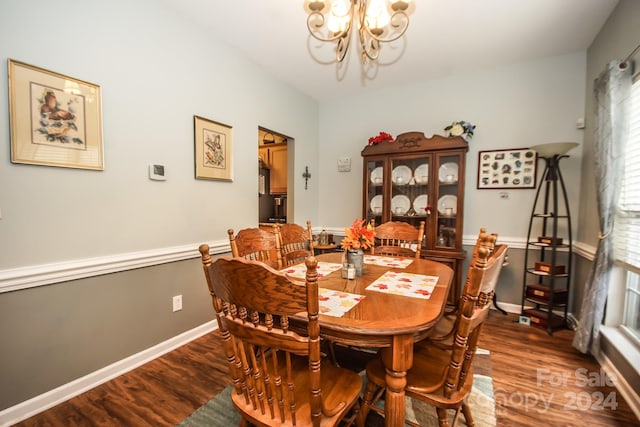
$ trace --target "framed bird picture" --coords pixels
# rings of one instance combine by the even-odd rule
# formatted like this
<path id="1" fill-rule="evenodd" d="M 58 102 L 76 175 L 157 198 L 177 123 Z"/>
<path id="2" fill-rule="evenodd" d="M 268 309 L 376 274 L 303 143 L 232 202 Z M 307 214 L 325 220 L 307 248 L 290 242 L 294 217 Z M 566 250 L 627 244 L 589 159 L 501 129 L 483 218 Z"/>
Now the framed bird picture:
<path id="1" fill-rule="evenodd" d="M 194 116 L 195 163 L 195 178 L 199 179 L 233 181 L 232 168 L 232 127 L 224 124 L 220 123 L 198 116 Z"/>
<path id="2" fill-rule="evenodd" d="M 99 170 L 104 170 L 101 99 L 100 87 L 94 84 L 10 59 L 8 65 L 11 142 L 11 162 L 16 163 Z"/>

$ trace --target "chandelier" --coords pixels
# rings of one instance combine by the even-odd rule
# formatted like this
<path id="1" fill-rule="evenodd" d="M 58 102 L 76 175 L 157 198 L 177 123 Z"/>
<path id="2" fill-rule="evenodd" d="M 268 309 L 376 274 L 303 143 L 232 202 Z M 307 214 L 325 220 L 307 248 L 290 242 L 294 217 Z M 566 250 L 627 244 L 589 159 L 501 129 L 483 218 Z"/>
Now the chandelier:
<path id="1" fill-rule="evenodd" d="M 350 44 L 352 28 L 357 32 L 361 50 L 361 58 L 363 63 L 377 60 L 380 52 L 380 43 L 394 41 L 403 36 L 409 26 L 409 19 L 407 11 L 411 0 L 308 0 L 307 6 L 308 10 L 307 26 L 311 35 L 318 40 L 326 42 L 336 42 L 336 59 L 339 63 L 344 60 Z"/>

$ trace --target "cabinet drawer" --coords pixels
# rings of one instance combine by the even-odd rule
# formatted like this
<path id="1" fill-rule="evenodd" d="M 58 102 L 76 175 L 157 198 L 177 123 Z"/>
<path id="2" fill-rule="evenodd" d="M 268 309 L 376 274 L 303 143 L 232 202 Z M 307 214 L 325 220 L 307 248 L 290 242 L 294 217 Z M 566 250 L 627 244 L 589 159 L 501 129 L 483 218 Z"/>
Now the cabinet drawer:
<path id="1" fill-rule="evenodd" d="M 534 285 L 527 285 L 526 290 L 526 297 L 531 300 L 543 302 L 549 302 L 551 295 L 551 291 L 549 287 L 542 285 L 532 284 Z M 568 291 L 563 289 L 559 290 L 554 290 L 554 305 L 562 305 L 568 303 Z"/>
<path id="2" fill-rule="evenodd" d="M 544 328 L 548 328 L 549 326 L 553 329 L 561 328 L 565 326 L 565 320 L 561 317 L 555 314 L 544 311 L 533 309 L 523 311 L 523 315 L 530 318 L 531 325 Z"/>
<path id="3" fill-rule="evenodd" d="M 556 245 L 562 245 L 563 241 L 563 239 L 558 237 L 554 238 L 555 237 L 543 236 L 539 236 L 538 238 L 538 242 L 544 244 L 551 245 L 555 242 Z"/>
<path id="4" fill-rule="evenodd" d="M 554 274 L 558 275 L 566 273 L 564 265 L 558 265 L 552 266 L 551 264 L 543 262 L 535 262 L 535 271 L 544 273 L 549 274 Z"/>

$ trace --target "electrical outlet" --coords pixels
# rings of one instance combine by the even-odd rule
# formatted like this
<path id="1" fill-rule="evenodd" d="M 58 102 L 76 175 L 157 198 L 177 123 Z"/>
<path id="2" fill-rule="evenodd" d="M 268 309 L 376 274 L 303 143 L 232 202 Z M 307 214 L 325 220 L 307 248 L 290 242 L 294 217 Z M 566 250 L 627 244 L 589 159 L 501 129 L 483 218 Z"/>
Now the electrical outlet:
<path id="1" fill-rule="evenodd" d="M 172 300 L 173 304 L 173 312 L 179 311 L 182 310 L 182 295 L 176 295 L 178 296 L 174 296 Z"/>

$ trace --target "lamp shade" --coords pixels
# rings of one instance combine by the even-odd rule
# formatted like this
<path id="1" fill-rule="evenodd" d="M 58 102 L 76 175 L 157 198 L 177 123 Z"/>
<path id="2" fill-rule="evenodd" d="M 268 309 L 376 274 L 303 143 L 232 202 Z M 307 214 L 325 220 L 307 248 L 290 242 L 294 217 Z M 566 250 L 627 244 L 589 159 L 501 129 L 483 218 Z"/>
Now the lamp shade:
<path id="1" fill-rule="evenodd" d="M 536 151 L 539 156 L 545 158 L 550 158 L 556 156 L 560 156 L 565 154 L 572 149 L 579 145 L 578 143 L 574 142 L 556 142 L 552 143 L 542 144 L 530 147 L 530 149 Z"/>

